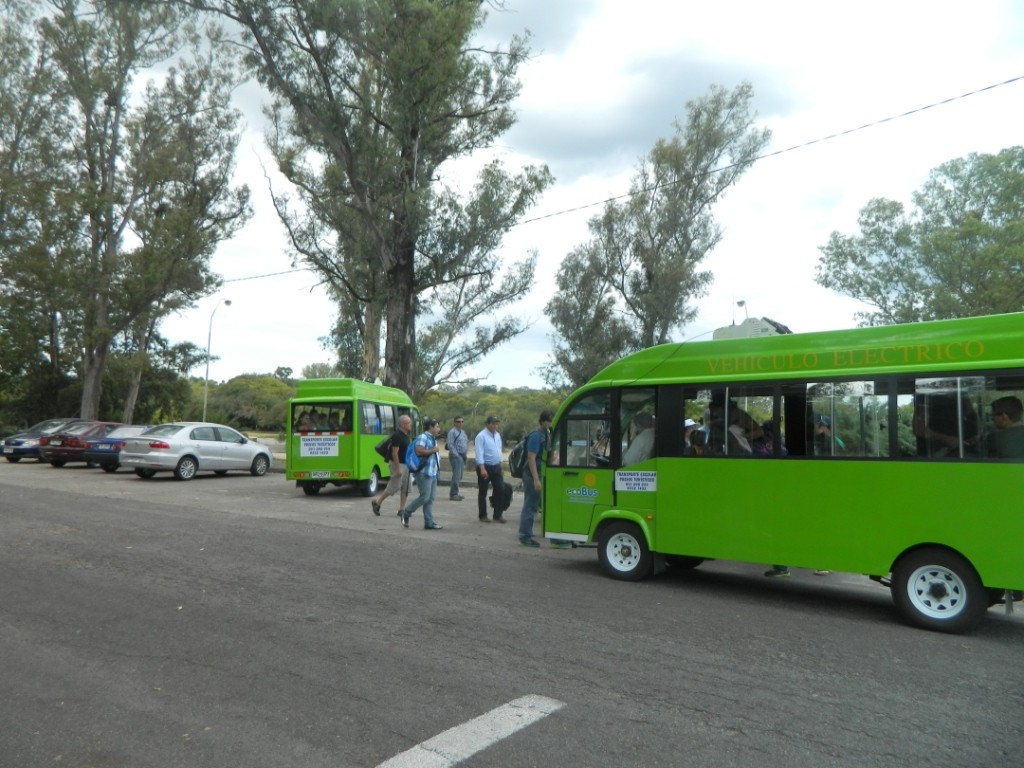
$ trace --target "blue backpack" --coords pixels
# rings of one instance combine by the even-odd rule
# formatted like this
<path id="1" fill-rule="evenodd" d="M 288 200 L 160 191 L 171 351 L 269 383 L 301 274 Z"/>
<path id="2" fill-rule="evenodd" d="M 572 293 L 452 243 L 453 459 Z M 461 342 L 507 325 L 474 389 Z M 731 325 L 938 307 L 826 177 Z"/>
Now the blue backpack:
<path id="1" fill-rule="evenodd" d="M 409 445 L 406 453 L 405 462 L 410 472 L 414 473 L 421 469 L 422 458 L 417 455 L 415 449 L 416 445 L 416 441 L 412 441 Z"/>

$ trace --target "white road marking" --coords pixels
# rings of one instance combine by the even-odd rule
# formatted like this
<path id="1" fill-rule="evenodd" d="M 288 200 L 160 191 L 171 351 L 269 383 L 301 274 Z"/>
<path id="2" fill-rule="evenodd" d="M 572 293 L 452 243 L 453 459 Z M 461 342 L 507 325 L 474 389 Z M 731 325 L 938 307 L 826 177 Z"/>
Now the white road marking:
<path id="1" fill-rule="evenodd" d="M 377 768 L 449 768 L 522 729 L 552 714 L 565 706 L 564 702 L 537 695 L 528 695 L 512 701 L 476 718 L 454 727 L 380 764 Z"/>

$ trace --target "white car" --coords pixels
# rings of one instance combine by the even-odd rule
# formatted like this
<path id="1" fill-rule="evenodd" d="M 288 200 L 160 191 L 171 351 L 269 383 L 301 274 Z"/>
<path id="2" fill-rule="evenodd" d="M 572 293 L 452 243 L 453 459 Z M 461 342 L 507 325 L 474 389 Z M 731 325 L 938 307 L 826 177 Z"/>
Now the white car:
<path id="1" fill-rule="evenodd" d="M 236 430 L 223 425 L 201 422 L 177 422 L 151 427 L 139 435 L 126 438 L 119 459 L 120 466 L 133 469 L 140 478 L 151 478 L 159 471 L 171 471 L 178 480 L 191 480 L 198 471 L 211 471 L 221 476 L 231 470 L 249 471 L 254 476 L 264 476 L 272 465 L 272 455 L 268 447 L 251 441 Z"/>

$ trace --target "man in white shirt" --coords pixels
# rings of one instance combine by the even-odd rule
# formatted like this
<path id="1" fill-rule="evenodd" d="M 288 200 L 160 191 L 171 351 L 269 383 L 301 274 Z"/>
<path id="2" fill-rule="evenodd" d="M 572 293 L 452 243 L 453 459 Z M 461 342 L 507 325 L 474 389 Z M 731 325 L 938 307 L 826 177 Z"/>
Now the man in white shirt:
<path id="1" fill-rule="evenodd" d="M 501 435 L 497 430 L 500 419 L 493 415 L 487 417 L 484 429 L 477 434 L 474 442 L 476 466 L 478 475 L 478 513 L 480 522 L 491 522 L 486 508 L 488 486 L 490 485 L 495 498 L 502 498 L 504 491 L 502 464 L 503 457 Z M 500 513 L 496 513 L 493 520 L 504 524 L 505 520 Z"/>

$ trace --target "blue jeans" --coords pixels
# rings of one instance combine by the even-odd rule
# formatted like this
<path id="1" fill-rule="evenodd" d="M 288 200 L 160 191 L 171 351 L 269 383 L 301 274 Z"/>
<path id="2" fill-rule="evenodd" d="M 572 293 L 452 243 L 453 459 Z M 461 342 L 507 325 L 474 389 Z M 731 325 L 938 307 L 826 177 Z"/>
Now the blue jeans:
<path id="1" fill-rule="evenodd" d="M 540 508 L 541 495 L 540 492 L 535 490 L 532 478 L 528 477 L 524 475 L 523 484 L 524 501 L 520 519 L 519 534 L 520 541 L 526 541 L 532 538 L 535 519 L 536 515 Z"/>
<path id="2" fill-rule="evenodd" d="M 425 472 L 418 472 L 413 475 L 419 495 L 412 503 L 407 505 L 405 510 L 406 518 L 410 517 L 413 511 L 422 506 L 425 527 L 433 526 L 434 522 L 432 515 L 432 508 L 436 490 L 437 476 L 428 477 Z"/>
<path id="3" fill-rule="evenodd" d="M 450 499 L 460 495 L 460 485 L 463 475 L 465 461 L 461 455 L 450 451 L 449 456 L 452 475 L 450 485 Z"/>

